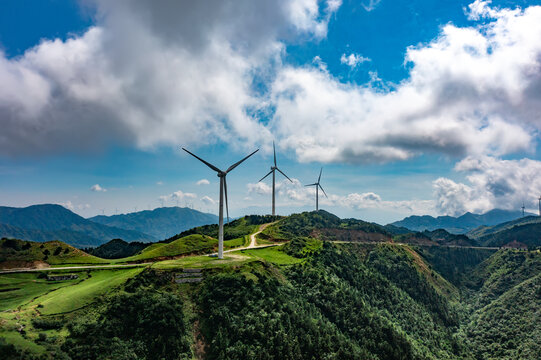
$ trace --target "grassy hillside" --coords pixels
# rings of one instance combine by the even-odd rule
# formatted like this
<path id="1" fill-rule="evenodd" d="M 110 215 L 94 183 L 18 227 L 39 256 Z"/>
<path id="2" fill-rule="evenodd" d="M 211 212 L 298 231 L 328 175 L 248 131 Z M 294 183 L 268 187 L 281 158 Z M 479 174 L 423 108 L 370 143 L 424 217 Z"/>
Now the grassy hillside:
<path id="1" fill-rule="evenodd" d="M 217 248 L 218 240 L 205 235 L 193 234 L 181 238 L 169 243 L 155 243 L 147 247 L 136 255 L 129 257 L 115 260 L 119 262 L 140 261 L 150 259 L 171 257 L 189 254 L 210 252 Z"/>
<path id="2" fill-rule="evenodd" d="M 391 235 L 384 227 L 374 223 L 370 223 L 355 219 L 341 219 L 334 215 L 322 210 L 317 211 L 305 212 L 298 214 L 293 214 L 285 218 L 266 228 L 259 236 L 263 239 L 270 239 L 276 241 L 293 240 L 291 239 L 306 237 L 314 237 L 323 240 L 348 241 L 390 241 Z"/>
<path id="3" fill-rule="evenodd" d="M 71 246 L 59 241 L 54 241 L 42 243 L 4 238 L 0 240 L 0 268 L 27 267 L 34 267 L 42 265 L 73 264 L 95 264 L 108 263 L 108 261 L 88 254 Z"/>

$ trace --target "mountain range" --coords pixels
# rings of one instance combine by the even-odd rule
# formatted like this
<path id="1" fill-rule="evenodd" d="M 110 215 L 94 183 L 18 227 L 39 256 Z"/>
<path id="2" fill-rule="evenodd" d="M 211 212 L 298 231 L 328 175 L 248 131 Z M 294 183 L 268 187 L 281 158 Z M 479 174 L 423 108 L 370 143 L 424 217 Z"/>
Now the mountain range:
<path id="1" fill-rule="evenodd" d="M 109 216 L 100 215 L 87 219 L 99 224 L 137 231 L 144 233 L 161 240 L 169 238 L 186 230 L 203 225 L 214 224 L 218 223 L 218 217 L 212 214 L 200 212 L 189 208 L 171 207 L 163 207 L 148 211 L 143 211 L 119 215 Z"/>
<path id="2" fill-rule="evenodd" d="M 98 216 L 86 219 L 59 205 L 53 204 L 41 204 L 23 208 L 9 207 L 0 207 L 0 237 L 14 238 L 41 242 L 59 240 L 80 248 L 100 246 L 113 239 L 121 239 L 128 242 L 153 242 L 170 237 L 184 231 L 198 226 L 217 223 L 218 219 L 215 215 L 203 213 L 187 208 L 171 207 L 113 216 Z"/>
<path id="3" fill-rule="evenodd" d="M 51 204 L 41 204 L 23 208 L 5 207 L 0 207 L 0 237 L 6 237 L 37 241 L 46 241 L 59 240 L 78 247 L 98 246 L 112 239 L 121 238 L 127 241 L 153 242 L 158 239 L 141 232 L 103 225 L 86 219 L 59 205 Z"/>
<path id="4" fill-rule="evenodd" d="M 522 212 L 518 211 L 511 211 L 498 209 L 494 209 L 483 214 L 475 214 L 468 212 L 463 215 L 458 217 L 444 216 L 433 217 L 428 215 L 420 216 L 409 216 L 400 221 L 394 222 L 390 224 L 396 227 L 403 227 L 413 231 L 418 231 L 444 229 L 451 233 L 458 234 L 465 234 L 481 226 L 491 226 L 522 218 Z M 535 214 L 526 213 L 527 217 Z"/>

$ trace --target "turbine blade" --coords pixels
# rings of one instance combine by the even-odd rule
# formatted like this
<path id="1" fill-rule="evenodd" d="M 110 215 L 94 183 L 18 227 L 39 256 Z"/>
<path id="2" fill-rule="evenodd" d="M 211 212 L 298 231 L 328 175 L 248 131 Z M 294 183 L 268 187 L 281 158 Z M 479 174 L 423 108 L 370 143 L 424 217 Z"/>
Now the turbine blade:
<path id="1" fill-rule="evenodd" d="M 284 173 L 278 168 L 275 169 L 277 170 L 291 182 L 293 183 L 293 181 Z"/>
<path id="2" fill-rule="evenodd" d="M 229 219 L 228 206 L 228 202 L 227 187 L 226 176 L 224 176 L 224 184 L 225 202 L 226 208 L 227 220 L 228 225 L 229 223 Z"/>
<path id="3" fill-rule="evenodd" d="M 324 190 L 318 182 L 318 185 L 323 192 L 326 197 L 328 198 L 328 197 Z"/>
<path id="4" fill-rule="evenodd" d="M 308 184 L 304 186 L 315 186 L 320 185 L 318 183 L 314 183 L 312 184 Z"/>
<path id="5" fill-rule="evenodd" d="M 222 171 L 213 165 L 202 159 L 196 155 L 187 150 L 188 149 L 182 148 L 185 151 L 199 160 L 205 164 L 210 168 L 219 173 L 223 172 Z"/>
<path id="6" fill-rule="evenodd" d="M 322 168 L 321 168 L 317 183 L 321 182 L 320 181 L 321 176 L 322 172 Z"/>
<path id="7" fill-rule="evenodd" d="M 273 140 L 274 159 L 274 164 L 275 168 L 277 166 L 276 157 L 275 144 Z"/>
<path id="8" fill-rule="evenodd" d="M 271 171 L 264 176 L 264 177 L 259 180 L 260 183 L 262 180 L 263 180 L 273 172 L 273 170 L 271 170 Z"/>
<path id="9" fill-rule="evenodd" d="M 229 167 L 226 171 L 226 173 L 230 172 L 231 171 L 247 159 L 258 151 L 260 149 L 258 149 L 256 150 L 241 160 Z"/>

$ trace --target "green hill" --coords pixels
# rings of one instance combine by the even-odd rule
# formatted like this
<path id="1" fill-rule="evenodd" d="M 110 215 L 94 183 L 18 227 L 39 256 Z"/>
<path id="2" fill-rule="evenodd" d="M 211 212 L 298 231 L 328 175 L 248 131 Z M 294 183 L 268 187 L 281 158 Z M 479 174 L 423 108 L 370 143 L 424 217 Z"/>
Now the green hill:
<path id="1" fill-rule="evenodd" d="M 88 254 L 71 246 L 59 241 L 55 241 L 40 243 L 36 242 L 2 238 L 0 241 L 0 268 L 29 267 L 37 267 L 50 265 L 67 264 L 93 264 L 108 263 L 108 261 Z"/>
<path id="2" fill-rule="evenodd" d="M 541 247 L 541 223 L 536 222 L 534 223 L 529 223 L 511 226 L 502 228 L 502 230 L 479 237 L 477 241 L 484 246 L 497 247 L 507 246 L 518 247 Z"/>
<path id="3" fill-rule="evenodd" d="M 342 219 L 323 210 L 307 212 L 291 215 L 266 228 L 259 237 L 266 239 L 271 239 L 277 241 L 290 240 L 301 237 L 313 237 L 322 240 L 345 241 L 373 241 L 378 242 L 391 240 L 391 233 L 386 230 L 383 226 L 377 224 L 355 219 Z"/>
<path id="4" fill-rule="evenodd" d="M 258 215 L 248 215 L 241 218 L 234 220 L 227 224 L 224 224 L 224 240 L 230 240 L 241 239 L 256 231 L 260 225 L 275 221 L 281 218 L 280 216 L 272 216 L 268 215 L 264 216 Z M 206 225 L 193 228 L 182 232 L 161 242 L 171 242 L 180 238 L 193 234 L 197 234 L 206 235 L 214 238 L 218 238 L 218 224 L 214 224 L 210 225 Z"/>
<path id="5" fill-rule="evenodd" d="M 178 239 L 168 243 L 155 243 L 145 248 L 136 255 L 121 259 L 117 259 L 117 262 L 123 262 L 140 261 L 149 259 L 170 258 L 189 254 L 206 253 L 211 252 L 217 249 L 218 240 L 207 235 L 193 234 Z"/>
<path id="6" fill-rule="evenodd" d="M 466 235 L 473 239 L 477 239 L 481 237 L 507 230 L 519 225 L 531 224 L 536 223 L 541 223 L 541 217 L 537 216 L 526 216 L 518 219 L 491 226 L 481 226 L 468 232 Z"/>

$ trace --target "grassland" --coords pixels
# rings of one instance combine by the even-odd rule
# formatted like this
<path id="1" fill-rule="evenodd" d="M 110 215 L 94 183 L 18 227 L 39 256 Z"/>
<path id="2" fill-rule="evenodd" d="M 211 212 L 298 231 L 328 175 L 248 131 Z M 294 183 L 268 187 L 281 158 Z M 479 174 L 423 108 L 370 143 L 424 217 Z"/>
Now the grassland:
<path id="1" fill-rule="evenodd" d="M 45 319 L 53 319 L 60 314 L 65 315 L 85 307 L 99 299 L 141 272 L 144 268 L 134 268 L 130 269 L 100 270 L 89 270 L 76 272 L 78 278 L 73 280 L 57 281 L 48 281 L 39 273 L 28 273 L 6 274 L 0 275 L 0 318 L 0 336 L 9 343 L 25 350 L 28 354 L 39 355 L 43 354 L 47 346 L 54 345 L 54 339 L 66 335 L 66 329 L 39 329 L 35 327 L 33 322 L 36 318 Z M 49 338 L 49 341 L 39 341 L 39 337 Z"/>
<path id="2" fill-rule="evenodd" d="M 0 239 L 0 269 L 14 267 L 23 267 L 32 265 L 28 263 L 37 262 L 53 265 L 60 264 L 66 265 L 73 264 L 105 264 L 110 262 L 107 260 L 92 256 L 78 249 L 59 241 L 54 241 L 41 243 L 37 242 L 8 239 Z"/>
<path id="3" fill-rule="evenodd" d="M 303 259 L 296 258 L 291 256 L 287 254 L 278 246 L 274 246 L 270 247 L 255 249 L 249 249 L 238 251 L 242 254 L 245 254 L 254 258 L 262 260 L 279 265 L 290 265 L 299 263 L 303 261 Z"/>

